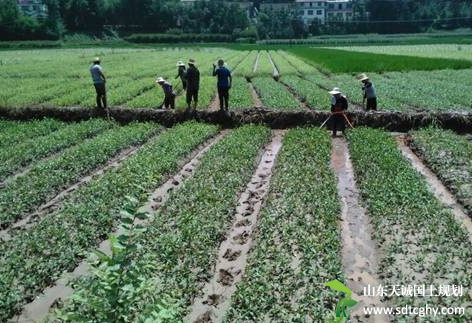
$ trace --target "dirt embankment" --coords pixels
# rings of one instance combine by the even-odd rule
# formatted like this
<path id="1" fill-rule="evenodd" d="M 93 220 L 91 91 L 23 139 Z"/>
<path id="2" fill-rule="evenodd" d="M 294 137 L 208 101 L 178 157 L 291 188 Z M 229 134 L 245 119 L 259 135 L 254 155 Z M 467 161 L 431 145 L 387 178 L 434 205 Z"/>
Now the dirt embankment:
<path id="1" fill-rule="evenodd" d="M 189 120 L 194 120 L 221 125 L 225 127 L 233 127 L 248 123 L 257 124 L 264 124 L 276 129 L 281 129 L 302 126 L 319 126 L 329 117 L 330 113 L 326 111 L 276 111 L 258 108 L 251 108 L 243 110 L 231 111 L 230 115 L 213 111 L 197 111 L 193 113 L 174 111 L 167 111 L 151 109 L 138 109 L 110 108 L 110 115 L 113 119 L 121 123 L 128 123 L 134 121 L 153 121 L 168 127 Z M 443 128 L 453 130 L 460 133 L 472 133 L 472 113 L 430 113 L 368 112 L 355 111 L 346 113 L 355 126 L 366 126 L 376 128 L 383 128 L 389 131 L 406 132 L 410 130 L 432 125 L 437 125 Z M 96 117 L 106 117 L 106 115 L 100 114 L 92 109 L 75 107 L 55 108 L 33 107 L 31 108 L 0 108 L 0 118 L 23 120 L 48 117 L 66 121 L 78 121 L 90 119 Z"/>

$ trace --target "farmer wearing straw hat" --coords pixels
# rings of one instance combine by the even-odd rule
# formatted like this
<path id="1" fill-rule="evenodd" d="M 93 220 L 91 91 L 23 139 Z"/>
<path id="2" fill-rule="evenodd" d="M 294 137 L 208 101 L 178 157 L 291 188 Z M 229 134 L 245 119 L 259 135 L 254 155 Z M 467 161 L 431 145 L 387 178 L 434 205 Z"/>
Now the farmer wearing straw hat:
<path id="1" fill-rule="evenodd" d="M 377 100 L 376 91 L 374 86 L 367 75 L 366 74 L 362 74 L 360 80 L 363 84 L 362 90 L 363 92 L 363 107 L 365 103 L 366 98 L 367 99 L 367 103 L 366 110 L 368 111 L 373 110 L 377 110 Z"/>
<path id="2" fill-rule="evenodd" d="M 175 79 L 180 78 L 182 83 L 182 87 L 185 92 L 187 85 L 187 83 L 185 77 L 186 69 L 185 65 L 183 61 L 179 61 L 177 64 L 178 69 L 178 73 Z"/>
<path id="3" fill-rule="evenodd" d="M 336 138 L 337 131 L 340 130 L 344 133 L 345 127 L 346 127 L 345 122 L 346 119 L 344 113 L 348 108 L 348 102 L 346 98 L 342 93 L 338 87 L 336 87 L 331 91 L 328 92 L 332 95 L 331 102 L 331 110 L 332 114 L 331 121 L 331 127 L 333 132 L 332 136 Z"/>
<path id="4" fill-rule="evenodd" d="M 175 94 L 173 91 L 172 85 L 163 78 L 159 77 L 156 81 L 156 83 L 160 85 L 162 87 L 164 94 L 164 101 L 161 105 L 161 107 L 163 107 L 166 109 L 170 107 L 171 109 L 175 109 Z"/>
<path id="5" fill-rule="evenodd" d="M 188 68 L 186 74 L 187 88 L 186 95 L 186 99 L 189 112 L 191 109 L 191 104 L 193 99 L 193 108 L 196 110 L 198 103 L 198 97 L 200 78 L 200 73 L 196 66 L 196 61 L 193 59 L 189 59 L 188 64 Z"/>
<path id="6" fill-rule="evenodd" d="M 106 88 L 105 86 L 106 80 L 102 67 L 100 65 L 100 60 L 97 56 L 93 61 L 93 65 L 90 67 L 90 71 L 96 92 L 96 101 L 97 109 L 101 111 L 107 109 Z"/>
<path id="7" fill-rule="evenodd" d="M 219 59 L 217 65 L 218 63 L 218 69 L 214 63 L 213 66 L 213 76 L 217 76 L 217 85 L 220 108 L 221 112 L 222 111 L 229 108 L 229 90 L 232 85 L 232 77 L 231 72 L 225 65 L 224 61 L 221 59 Z"/>

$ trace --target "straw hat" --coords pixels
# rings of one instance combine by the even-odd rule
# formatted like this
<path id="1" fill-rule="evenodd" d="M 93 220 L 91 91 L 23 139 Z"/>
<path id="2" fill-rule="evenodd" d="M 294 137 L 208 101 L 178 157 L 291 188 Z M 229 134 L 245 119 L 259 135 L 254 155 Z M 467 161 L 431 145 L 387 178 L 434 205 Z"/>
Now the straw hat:
<path id="1" fill-rule="evenodd" d="M 192 65 L 196 65 L 196 63 L 195 59 L 189 59 L 188 64 Z"/>
<path id="2" fill-rule="evenodd" d="M 360 81 L 364 81 L 369 80 L 369 77 L 365 74 L 361 74 L 360 79 Z"/>
<path id="3" fill-rule="evenodd" d="M 100 63 L 100 58 L 99 57 L 95 57 L 93 60 L 93 63 Z"/>
<path id="4" fill-rule="evenodd" d="M 165 81 L 165 79 L 161 77 L 158 77 L 156 81 L 156 83 L 164 83 Z"/>
<path id="5" fill-rule="evenodd" d="M 182 61 L 178 61 L 178 64 L 177 62 L 176 66 L 181 67 L 181 66 L 185 66 L 184 62 Z"/>
<path id="6" fill-rule="evenodd" d="M 328 93 L 332 95 L 341 94 L 341 92 L 339 88 L 338 87 L 334 87 L 332 91 L 328 91 L 330 92 Z"/>

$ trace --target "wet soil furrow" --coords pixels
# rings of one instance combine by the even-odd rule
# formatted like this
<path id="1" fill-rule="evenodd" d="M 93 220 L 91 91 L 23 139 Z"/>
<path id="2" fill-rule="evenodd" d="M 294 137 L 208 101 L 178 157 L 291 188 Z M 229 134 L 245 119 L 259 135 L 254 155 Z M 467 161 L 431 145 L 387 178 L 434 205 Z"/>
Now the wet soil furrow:
<path id="1" fill-rule="evenodd" d="M 256 73 L 258 68 L 260 56 L 261 54 L 261 52 L 259 51 L 257 56 L 255 62 L 254 61 L 253 73 Z"/>
<path id="2" fill-rule="evenodd" d="M 52 306 L 59 301 L 68 297 L 73 293 L 73 289 L 69 285 L 70 281 L 87 274 L 89 270 L 89 263 L 84 259 L 72 272 L 64 274 L 54 285 L 44 290 L 42 294 L 33 301 L 25 306 L 22 312 L 14 321 L 24 322 L 41 321 L 47 316 Z M 155 190 L 146 203 L 138 212 L 146 212 L 152 214 L 164 204 L 169 199 L 169 194 L 182 186 L 186 180 L 192 176 L 205 153 L 214 145 L 227 135 L 228 131 L 226 130 L 221 132 L 215 137 L 200 146 L 187 158 L 183 162 L 179 172 L 172 176 L 162 185 Z M 110 246 L 110 242 L 108 239 L 101 242 L 97 249 L 111 256 Z M 119 229 L 112 233 L 116 236 L 122 234 Z M 143 224 L 143 221 L 137 220 L 135 224 Z M 147 223 L 152 220 L 152 216 L 145 221 Z"/>
<path id="3" fill-rule="evenodd" d="M 273 78 L 276 80 L 278 80 L 280 76 L 278 69 L 271 56 L 269 52 L 267 50 L 266 55 L 267 55 L 270 62 L 273 68 Z"/>
<path id="4" fill-rule="evenodd" d="M 360 203 L 360 195 L 355 180 L 354 172 L 349 153 L 348 144 L 346 140 L 342 138 L 333 138 L 332 165 L 338 180 L 337 189 L 342 202 L 342 211 L 341 224 L 343 245 L 342 252 L 347 285 L 353 292 L 355 300 L 359 303 L 352 315 L 351 322 L 389 322 L 388 317 L 379 315 L 367 317 L 363 312 L 363 308 L 368 307 L 383 307 L 382 301 L 377 297 L 368 297 L 364 296 L 364 290 L 368 285 L 373 286 L 378 286 L 382 284 L 376 274 L 378 266 L 379 252 L 376 247 L 375 243 L 371 237 L 372 230 L 372 226 L 365 210 Z"/>
<path id="5" fill-rule="evenodd" d="M 248 85 L 252 94 L 253 101 L 254 103 L 254 107 L 257 109 L 264 108 L 264 105 L 261 99 L 252 82 L 248 82 Z"/>
<path id="6" fill-rule="evenodd" d="M 472 243 L 472 219 L 468 216 L 466 211 L 453 195 L 441 181 L 424 163 L 411 149 L 406 143 L 406 136 L 395 136 L 400 150 L 405 158 L 409 160 L 414 169 L 422 175 L 429 185 L 430 190 L 443 205 L 450 209 L 459 223 L 461 223 L 468 233 L 469 239 Z"/>
<path id="7" fill-rule="evenodd" d="M 185 318 L 185 322 L 222 322 L 225 314 L 230 305 L 231 297 L 236 289 L 236 284 L 243 278 L 250 248 L 253 242 L 258 217 L 269 189 L 270 182 L 277 155 L 282 145 L 285 130 L 275 130 L 271 143 L 267 147 L 251 180 L 244 191 L 240 196 L 234 220 L 226 235 L 226 239 L 222 242 L 218 251 L 218 256 L 212 277 L 203 288 L 202 295 L 195 299 L 189 310 L 189 315 Z"/>

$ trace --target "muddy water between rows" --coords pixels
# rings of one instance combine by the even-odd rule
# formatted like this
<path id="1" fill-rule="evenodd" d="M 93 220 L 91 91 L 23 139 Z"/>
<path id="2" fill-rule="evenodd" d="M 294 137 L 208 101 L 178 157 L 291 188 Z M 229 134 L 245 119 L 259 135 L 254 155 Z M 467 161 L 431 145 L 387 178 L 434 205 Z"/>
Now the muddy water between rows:
<path id="1" fill-rule="evenodd" d="M 216 264 L 213 270 L 211 279 L 206 283 L 200 296 L 195 299 L 189 310 L 189 315 L 185 318 L 184 322 L 222 322 L 225 314 L 230 305 L 231 297 L 236 289 L 236 285 L 242 278 L 244 274 L 250 249 L 253 243 L 258 217 L 268 192 L 271 178 L 277 155 L 281 147 L 285 130 L 275 130 L 272 140 L 262 156 L 257 168 L 245 190 L 240 196 L 234 220 L 218 250 Z"/>
<path id="2" fill-rule="evenodd" d="M 346 276 L 346 286 L 352 290 L 353 294 L 352 298 L 358 302 L 352 313 L 351 322 L 388 322 L 389 320 L 386 316 L 382 315 L 368 316 L 364 314 L 363 308 L 368 307 L 383 307 L 382 301 L 377 297 L 372 297 L 364 296 L 364 288 L 368 286 L 377 286 L 381 284 L 376 274 L 377 268 L 378 251 L 374 242 L 371 237 L 372 229 L 370 222 L 365 210 L 360 204 L 360 195 L 355 182 L 355 178 L 352 164 L 350 158 L 347 141 L 343 138 L 333 138 L 332 165 L 338 180 L 338 193 L 342 202 L 342 213 L 341 218 L 342 242 L 343 246 L 342 251 L 343 263 Z"/>

